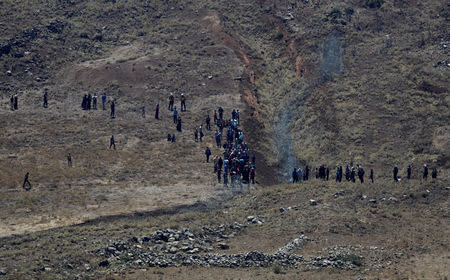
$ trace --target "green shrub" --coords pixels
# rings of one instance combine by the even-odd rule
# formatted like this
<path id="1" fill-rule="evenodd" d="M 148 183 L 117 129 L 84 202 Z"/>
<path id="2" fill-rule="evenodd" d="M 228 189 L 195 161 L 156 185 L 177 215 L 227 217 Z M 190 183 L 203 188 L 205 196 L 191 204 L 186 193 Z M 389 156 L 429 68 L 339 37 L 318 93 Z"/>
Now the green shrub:
<path id="1" fill-rule="evenodd" d="M 349 262 L 357 266 L 361 266 L 363 264 L 363 260 L 362 257 L 355 254 L 351 254 L 347 255 L 342 255 L 338 258 L 341 260 L 345 262 Z"/>

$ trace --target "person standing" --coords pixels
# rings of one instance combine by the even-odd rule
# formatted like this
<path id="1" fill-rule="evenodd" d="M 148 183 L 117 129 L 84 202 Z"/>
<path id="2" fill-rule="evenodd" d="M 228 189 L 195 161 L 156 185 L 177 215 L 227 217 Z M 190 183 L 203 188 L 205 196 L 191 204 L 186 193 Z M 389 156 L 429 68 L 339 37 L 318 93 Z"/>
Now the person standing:
<path id="1" fill-rule="evenodd" d="M 435 166 L 432 170 L 432 174 L 431 174 L 433 179 L 436 179 L 437 177 L 437 170 Z"/>
<path id="2" fill-rule="evenodd" d="M 411 175 L 412 171 L 411 165 L 408 165 L 407 172 L 407 179 L 410 180 L 411 179 Z"/>
<path id="3" fill-rule="evenodd" d="M 292 172 L 292 180 L 293 184 L 297 183 L 298 179 L 298 175 L 297 170 L 295 167 Z"/>
<path id="4" fill-rule="evenodd" d="M 14 103 L 13 101 L 14 105 L 13 108 L 15 109 L 13 110 L 18 110 L 18 95 L 16 92 L 13 97 Z"/>
<path id="5" fill-rule="evenodd" d="M 423 179 L 426 180 L 427 180 L 428 172 L 428 167 L 425 163 L 424 165 L 423 172 Z"/>
<path id="6" fill-rule="evenodd" d="M 394 170 L 393 168 L 393 173 L 394 181 L 397 182 L 398 180 L 398 168 L 395 164 Z"/>
<path id="7" fill-rule="evenodd" d="M 178 117 L 178 112 L 176 107 L 174 108 L 173 109 L 173 121 L 176 125 Z"/>
<path id="8" fill-rule="evenodd" d="M 110 105 L 111 111 L 110 116 L 112 119 L 115 118 L 115 101 L 114 99 L 111 103 L 111 107 Z"/>
<path id="9" fill-rule="evenodd" d="M 206 118 L 206 128 L 207 130 L 211 130 L 210 121 L 209 113 Z"/>
<path id="10" fill-rule="evenodd" d="M 103 93 L 102 98 L 102 109 L 105 110 L 106 110 L 105 103 L 106 105 L 106 97 L 107 99 L 106 93 Z"/>
<path id="11" fill-rule="evenodd" d="M 181 109 L 182 113 L 184 111 L 186 111 L 186 98 L 182 92 L 180 99 L 181 103 Z"/>
<path id="12" fill-rule="evenodd" d="M 96 93 L 94 93 L 93 96 L 93 109 L 96 110 L 97 110 L 97 99 L 98 97 Z"/>
<path id="13" fill-rule="evenodd" d="M 199 129 L 195 128 L 194 133 L 194 141 L 197 142 L 198 142 L 198 130 Z"/>
<path id="14" fill-rule="evenodd" d="M 208 146 L 205 151 L 206 158 L 206 162 L 209 163 L 209 158 L 211 154 L 211 152 Z"/>
<path id="15" fill-rule="evenodd" d="M 28 191 L 32 188 L 31 184 L 29 180 L 29 173 L 28 171 L 25 175 L 23 184 L 23 188 L 27 191 Z"/>
<path id="16" fill-rule="evenodd" d="M 174 98 L 173 93 L 170 93 L 169 100 L 169 104 L 168 108 L 171 112 L 173 110 L 174 100 Z"/>
<path id="17" fill-rule="evenodd" d="M 199 130 L 199 134 L 200 142 L 202 142 L 202 138 L 204 137 L 203 128 L 202 130 L 202 125 L 200 125 Z"/>
<path id="18" fill-rule="evenodd" d="M 48 107 L 48 89 L 44 89 L 44 94 L 43 99 L 44 103 L 43 101 L 43 107 L 46 108 Z"/>
<path id="19" fill-rule="evenodd" d="M 72 167 L 72 158 L 70 152 L 67 157 L 68 165 L 70 167 Z"/>
<path id="20" fill-rule="evenodd" d="M 181 116 L 178 116 L 177 125 L 176 127 L 177 131 L 182 132 L 182 123 Z"/>
<path id="21" fill-rule="evenodd" d="M 144 105 L 141 110 L 142 112 L 142 117 L 145 118 L 145 116 L 146 110 Z"/>
<path id="22" fill-rule="evenodd" d="M 116 150 L 115 139 L 114 141 L 114 136 L 112 135 L 110 139 L 110 144 L 109 149 L 111 149 L 111 147 L 114 147 L 114 150 Z"/>
<path id="23" fill-rule="evenodd" d="M 371 168 L 370 173 L 370 177 L 369 177 L 372 183 L 374 183 L 374 172 L 373 168 Z"/>
<path id="24" fill-rule="evenodd" d="M 159 102 L 156 106 L 155 111 L 155 119 L 157 119 L 158 121 L 159 117 Z"/>

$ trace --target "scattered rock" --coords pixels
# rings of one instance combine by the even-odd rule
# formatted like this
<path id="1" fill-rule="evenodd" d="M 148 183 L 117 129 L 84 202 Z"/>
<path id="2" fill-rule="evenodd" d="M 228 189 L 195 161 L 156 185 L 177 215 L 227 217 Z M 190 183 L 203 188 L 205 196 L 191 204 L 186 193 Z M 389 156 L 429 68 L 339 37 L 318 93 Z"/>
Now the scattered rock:
<path id="1" fill-rule="evenodd" d="M 287 210 L 283 207 L 280 207 L 279 211 L 282 213 L 286 211 Z"/>
<path id="2" fill-rule="evenodd" d="M 217 247 L 223 250 L 225 250 L 229 249 L 229 245 L 225 243 L 220 243 L 216 246 L 219 246 Z"/>
<path id="3" fill-rule="evenodd" d="M 90 264 L 86 263 L 85 262 L 84 267 L 86 271 L 90 271 L 91 269 L 91 268 Z"/>
<path id="4" fill-rule="evenodd" d="M 6 268 L 0 268 L 0 275 L 6 275 L 7 273 L 7 272 Z"/>
<path id="5" fill-rule="evenodd" d="M 8 70 L 7 72 L 6 70 L 6 75 L 9 76 L 10 76 L 12 75 L 12 71 Z"/>
<path id="6" fill-rule="evenodd" d="M 310 199 L 310 205 L 312 206 L 316 206 L 317 205 L 317 201 L 316 201 L 312 199 Z"/>
<path id="7" fill-rule="evenodd" d="M 104 261 L 100 261 L 99 264 L 100 267 L 106 267 L 110 266 L 110 262 L 107 260 L 102 260 Z"/>

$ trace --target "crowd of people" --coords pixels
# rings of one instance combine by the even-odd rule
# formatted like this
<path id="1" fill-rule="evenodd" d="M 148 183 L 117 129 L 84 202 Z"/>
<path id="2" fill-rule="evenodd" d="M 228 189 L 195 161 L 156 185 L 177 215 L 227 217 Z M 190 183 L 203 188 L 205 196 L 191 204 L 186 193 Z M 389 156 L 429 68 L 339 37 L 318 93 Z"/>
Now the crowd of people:
<path id="1" fill-rule="evenodd" d="M 360 183 L 364 183 L 365 171 L 362 166 L 357 164 L 355 168 L 353 165 L 353 161 L 349 164 L 351 165 L 347 165 L 344 174 L 342 166 L 337 166 L 335 174 L 335 182 L 342 182 L 344 175 L 346 181 L 351 182 L 356 182 L 356 175 Z M 292 172 L 292 182 L 296 183 L 309 180 L 311 169 L 307 164 L 304 169 L 300 168 L 294 168 Z M 324 180 L 328 181 L 330 177 L 330 169 L 323 164 L 321 166 L 315 169 L 315 178 Z M 393 178 L 396 183 L 401 180 L 398 174 L 399 170 L 396 164 L 393 169 Z M 424 163 L 422 177 L 426 181 L 428 177 L 428 166 Z M 412 178 L 412 168 L 410 164 L 406 170 L 406 179 L 409 180 Z M 374 184 L 374 169 L 370 168 L 369 179 Z M 438 168 L 434 167 L 431 174 L 433 179 L 437 178 L 437 169 Z"/>
<path id="2" fill-rule="evenodd" d="M 240 111 L 233 109 L 229 119 L 224 118 L 224 109 L 219 107 L 213 112 L 214 123 L 217 127 L 214 134 L 217 148 L 223 149 L 223 153 L 213 156 L 214 172 L 219 184 L 223 182 L 224 186 L 231 185 L 233 187 L 239 186 L 242 190 L 242 184 L 247 184 L 249 188 L 251 184 L 255 184 L 255 164 L 256 158 L 254 154 L 250 157 L 249 147 L 244 140 L 244 131 L 239 128 L 240 120 Z M 365 171 L 361 165 L 354 166 L 352 161 L 343 171 L 343 166 L 336 166 L 335 177 L 335 182 L 342 182 L 343 178 L 349 182 L 356 182 L 357 178 L 362 183 L 364 183 Z M 303 169 L 298 167 L 293 169 L 292 174 L 292 182 L 296 183 L 310 180 L 311 168 L 307 164 Z M 180 113 L 174 105 L 175 99 L 174 94 L 170 92 L 168 110 L 172 111 L 174 123 L 178 132 L 182 132 L 182 119 Z M 97 102 L 98 96 L 94 93 L 93 95 L 89 94 L 84 95 L 81 106 L 83 110 L 97 109 Z M 315 169 L 314 178 L 325 180 L 330 180 L 330 168 L 323 164 Z M 194 128 L 194 142 L 203 142 L 204 133 L 202 125 Z M 11 110 L 18 110 L 18 96 L 15 94 L 10 97 L 11 106 Z M 180 97 L 180 104 L 181 112 L 186 112 L 186 96 L 182 93 Z M 396 183 L 400 180 L 399 171 L 398 167 L 394 165 L 393 174 L 393 178 Z M 115 99 L 110 102 L 111 111 L 109 116 L 115 119 Z M 27 173 L 24 182 L 24 187 L 27 191 L 32 188 L 28 178 L 30 173 Z M 211 119 L 208 113 L 205 119 L 206 130 L 211 131 Z M 427 180 L 429 171 L 426 163 L 423 167 L 422 179 Z M 48 108 L 48 90 L 44 88 L 44 108 Z M 205 152 L 206 160 L 207 164 L 212 154 L 210 147 L 206 147 Z M 412 179 L 412 168 L 410 164 L 406 170 L 406 179 Z M 106 103 L 107 97 L 105 92 L 101 97 L 102 101 L 102 109 L 106 111 Z M 167 134 L 167 141 L 172 142 L 176 142 L 176 134 Z M 116 149 L 114 137 L 113 134 L 110 139 L 109 149 Z M 373 184 L 374 180 L 374 169 L 370 168 L 369 179 Z M 155 119 L 159 120 L 159 102 L 155 109 Z M 437 169 L 433 168 L 431 172 L 431 178 L 437 178 Z M 72 158 L 69 152 L 68 159 L 68 165 L 72 167 Z M 146 111 L 144 105 L 141 110 L 144 118 Z"/>

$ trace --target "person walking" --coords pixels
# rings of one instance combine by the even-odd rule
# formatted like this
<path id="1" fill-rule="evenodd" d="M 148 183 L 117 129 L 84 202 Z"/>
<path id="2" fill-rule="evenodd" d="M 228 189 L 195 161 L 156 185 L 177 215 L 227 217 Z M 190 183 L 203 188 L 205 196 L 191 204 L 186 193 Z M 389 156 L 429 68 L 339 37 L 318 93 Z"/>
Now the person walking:
<path id="1" fill-rule="evenodd" d="M 29 191 L 32 187 L 32 186 L 29 180 L 29 173 L 28 171 L 25 175 L 23 184 L 23 188 L 27 191 Z"/>
<path id="2" fill-rule="evenodd" d="M 114 136 L 112 135 L 110 139 L 110 144 L 109 149 L 111 149 L 111 147 L 114 147 L 114 150 L 116 150 L 115 139 L 114 141 Z"/>
<path id="3" fill-rule="evenodd" d="M 70 152 L 67 157 L 68 165 L 70 167 L 72 167 L 72 158 Z"/>
<path id="4" fill-rule="evenodd" d="M 208 146 L 205 151 L 206 158 L 206 162 L 209 163 L 209 158 L 211 154 L 211 151 Z"/>
<path id="5" fill-rule="evenodd" d="M 155 119 L 157 119 L 158 121 L 159 117 L 159 102 L 156 106 L 155 111 Z"/>
<path id="6" fill-rule="evenodd" d="M 430 175 L 432 175 L 432 179 L 436 179 L 437 177 L 437 170 L 435 166 L 432 170 L 432 174 Z"/>
<path id="7" fill-rule="evenodd" d="M 359 179 L 362 185 L 364 182 L 364 176 L 365 172 L 363 168 L 361 167 L 363 166 L 359 166 L 359 164 L 357 170 Z"/>

